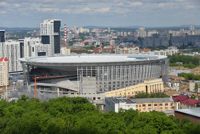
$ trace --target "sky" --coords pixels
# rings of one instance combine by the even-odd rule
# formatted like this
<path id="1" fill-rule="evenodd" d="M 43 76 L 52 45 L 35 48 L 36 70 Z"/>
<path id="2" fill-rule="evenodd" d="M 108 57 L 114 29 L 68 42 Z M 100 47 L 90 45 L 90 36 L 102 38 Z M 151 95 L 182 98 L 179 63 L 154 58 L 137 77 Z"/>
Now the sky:
<path id="1" fill-rule="evenodd" d="M 200 25 L 200 0 L 0 0 L 0 27 L 39 27 L 39 24 L 45 19 L 59 19 L 62 21 L 62 25 L 66 24 L 69 26 L 108 26 L 121 27 L 134 26 L 157 27 L 179 26 L 182 25 Z"/>

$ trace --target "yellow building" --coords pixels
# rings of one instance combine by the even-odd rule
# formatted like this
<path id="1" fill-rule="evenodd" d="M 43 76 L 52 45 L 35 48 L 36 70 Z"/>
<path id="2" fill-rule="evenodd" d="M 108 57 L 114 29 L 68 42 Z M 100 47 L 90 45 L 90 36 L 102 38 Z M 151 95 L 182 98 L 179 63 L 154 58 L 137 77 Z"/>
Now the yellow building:
<path id="1" fill-rule="evenodd" d="M 145 83 L 142 83 L 131 86 L 120 89 L 110 91 L 106 92 L 105 91 L 105 96 L 108 97 L 125 97 L 134 96 L 138 93 L 144 92 L 146 93 L 150 93 L 163 92 L 164 90 L 163 82 L 162 79 L 156 79 L 152 80 L 148 80 L 143 82 Z"/>
<path id="2" fill-rule="evenodd" d="M 141 112 L 145 112 L 154 111 L 164 112 L 168 111 L 175 110 L 176 106 L 175 103 L 172 98 L 141 98 L 139 99 L 135 99 L 136 105 L 136 109 Z"/>
<path id="3" fill-rule="evenodd" d="M 0 58 L 0 94 L 7 85 L 8 87 L 9 81 L 8 78 L 9 80 L 8 73 L 8 59 L 6 58 Z"/>
<path id="4" fill-rule="evenodd" d="M 154 111 L 163 112 L 167 114 L 168 115 L 172 115 L 175 109 L 176 111 L 177 107 L 177 103 L 173 101 L 173 99 L 169 97 L 167 98 L 143 98 L 129 99 L 121 97 L 110 97 L 105 99 L 105 110 L 107 111 L 111 111 L 118 112 L 121 110 L 128 110 L 130 109 L 137 110 L 140 112 L 147 112 Z"/>

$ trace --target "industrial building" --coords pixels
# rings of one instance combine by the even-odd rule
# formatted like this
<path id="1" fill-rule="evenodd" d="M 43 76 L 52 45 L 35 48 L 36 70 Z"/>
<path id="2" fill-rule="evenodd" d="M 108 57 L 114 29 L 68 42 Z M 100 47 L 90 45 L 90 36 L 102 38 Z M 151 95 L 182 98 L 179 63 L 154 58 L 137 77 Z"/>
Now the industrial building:
<path id="1" fill-rule="evenodd" d="M 142 83 L 146 80 L 161 78 L 166 79 L 167 75 L 168 60 L 166 56 L 146 55 L 77 55 L 75 56 L 70 56 L 48 57 L 38 57 L 26 59 L 22 59 L 21 62 L 23 66 L 24 73 L 26 82 L 30 89 L 37 89 L 37 94 L 44 93 L 53 93 L 61 95 L 70 95 L 79 94 L 83 95 L 100 94 L 105 92 L 119 89 L 137 84 Z"/>

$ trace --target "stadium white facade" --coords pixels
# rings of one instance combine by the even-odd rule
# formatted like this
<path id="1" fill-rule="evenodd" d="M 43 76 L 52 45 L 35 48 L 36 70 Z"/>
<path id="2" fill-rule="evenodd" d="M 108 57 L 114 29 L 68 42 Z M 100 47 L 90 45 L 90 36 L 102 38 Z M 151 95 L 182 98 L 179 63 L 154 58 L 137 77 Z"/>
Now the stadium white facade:
<path id="1" fill-rule="evenodd" d="M 168 60 L 166 56 L 146 55 L 75 55 L 77 56 L 53 57 L 45 57 L 31 58 L 24 60 L 20 60 L 23 64 L 24 72 L 27 83 L 32 88 L 37 85 L 38 90 L 42 93 L 46 92 L 51 93 L 57 93 L 59 90 L 59 94 L 79 94 L 83 95 L 98 94 L 105 93 L 103 92 L 114 90 L 133 85 L 144 82 L 144 80 L 148 80 L 152 79 L 161 78 L 165 79 L 167 75 Z M 37 81 L 34 79 L 37 78 Z"/>

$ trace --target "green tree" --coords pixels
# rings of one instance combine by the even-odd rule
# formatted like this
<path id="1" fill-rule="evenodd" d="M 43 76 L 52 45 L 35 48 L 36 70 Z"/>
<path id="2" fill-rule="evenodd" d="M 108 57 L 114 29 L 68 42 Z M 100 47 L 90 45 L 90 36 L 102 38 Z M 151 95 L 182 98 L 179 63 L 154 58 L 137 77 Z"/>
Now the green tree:
<path id="1" fill-rule="evenodd" d="M 3 134 L 61 134 L 102 134 L 143 134 L 187 134 L 200 133 L 199 126 L 187 121 L 182 121 L 178 120 L 173 117 L 168 117 L 163 113 L 157 112 L 139 113 L 138 111 L 130 110 L 120 111 L 119 113 L 109 112 L 103 113 L 98 110 L 86 99 L 78 97 L 72 98 L 68 98 L 64 97 L 53 99 L 46 101 L 40 101 L 36 99 L 31 99 L 24 96 L 16 102 L 8 102 L 1 100 L 0 103 L 0 133 Z"/>

